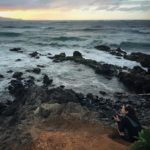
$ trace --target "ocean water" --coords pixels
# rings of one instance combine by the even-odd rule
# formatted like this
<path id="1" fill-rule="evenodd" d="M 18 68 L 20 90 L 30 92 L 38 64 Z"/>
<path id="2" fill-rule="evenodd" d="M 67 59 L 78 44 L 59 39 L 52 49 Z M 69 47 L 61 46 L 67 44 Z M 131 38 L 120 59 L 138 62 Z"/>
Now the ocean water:
<path id="1" fill-rule="evenodd" d="M 7 87 L 11 78 L 12 74 L 7 73 L 8 70 L 19 71 L 25 72 L 25 69 L 29 69 L 35 67 L 39 64 L 47 66 L 43 70 L 41 75 L 36 75 L 36 79 L 40 82 L 37 84 L 41 84 L 42 77 L 44 73 L 47 73 L 49 77 L 54 78 L 54 85 L 64 85 L 68 88 L 72 88 L 77 91 L 86 93 L 91 92 L 98 94 L 99 90 L 107 91 L 111 93 L 116 92 L 126 91 L 123 85 L 115 78 L 111 80 L 107 80 L 102 76 L 95 74 L 93 70 L 83 65 L 78 65 L 72 62 L 66 62 L 58 64 L 54 63 L 49 59 L 45 55 L 50 52 L 53 55 L 63 52 L 70 56 L 76 50 L 81 52 L 85 58 L 91 59 L 121 66 L 126 66 L 131 68 L 136 65 L 141 65 L 136 62 L 122 59 L 118 59 L 117 57 L 101 51 L 95 49 L 94 47 L 102 44 L 107 45 L 114 49 L 120 47 L 128 53 L 133 52 L 139 52 L 150 53 L 150 21 L 0 21 L 0 74 L 4 75 L 6 79 L 0 79 L 0 93 L 7 92 Z M 33 51 L 37 51 L 43 54 L 39 59 L 30 58 L 28 54 Z M 20 47 L 25 51 L 22 54 L 9 51 L 9 48 Z M 29 73 L 24 73 L 24 76 L 33 75 Z M 19 62 L 14 61 L 19 58 L 23 60 Z"/>

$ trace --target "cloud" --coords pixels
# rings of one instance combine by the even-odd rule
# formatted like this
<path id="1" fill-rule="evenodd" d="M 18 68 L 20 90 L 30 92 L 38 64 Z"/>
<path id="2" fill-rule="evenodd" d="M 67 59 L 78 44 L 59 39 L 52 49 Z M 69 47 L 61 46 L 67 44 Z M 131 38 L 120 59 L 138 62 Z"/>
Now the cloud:
<path id="1" fill-rule="evenodd" d="M 43 8 L 47 8 L 52 9 L 50 8 L 55 8 L 64 9 L 62 8 L 69 9 L 88 9 L 105 10 L 112 11 L 117 10 L 121 11 L 144 10 L 150 10 L 150 0 L 0 0 L 0 8 L 11 9 L 34 9 Z"/>

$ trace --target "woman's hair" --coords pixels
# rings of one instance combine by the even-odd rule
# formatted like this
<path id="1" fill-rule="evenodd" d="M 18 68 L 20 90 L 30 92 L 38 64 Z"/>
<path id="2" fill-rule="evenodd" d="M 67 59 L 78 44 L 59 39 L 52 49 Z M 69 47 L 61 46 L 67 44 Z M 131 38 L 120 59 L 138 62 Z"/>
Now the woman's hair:
<path id="1" fill-rule="evenodd" d="M 133 107 L 129 105 L 125 105 L 125 110 L 128 111 L 128 115 L 131 117 L 135 117 L 136 119 L 136 114 L 134 108 Z"/>

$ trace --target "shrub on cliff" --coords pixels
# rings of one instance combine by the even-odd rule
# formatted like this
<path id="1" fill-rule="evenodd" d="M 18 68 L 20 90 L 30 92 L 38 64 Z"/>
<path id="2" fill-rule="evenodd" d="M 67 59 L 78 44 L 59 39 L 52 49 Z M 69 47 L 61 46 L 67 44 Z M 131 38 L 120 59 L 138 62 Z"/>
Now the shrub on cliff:
<path id="1" fill-rule="evenodd" d="M 130 150 L 150 150 L 150 129 L 144 129 L 146 130 L 142 130 L 139 134 L 139 137 L 137 142 L 135 142 L 135 143 L 131 148 Z"/>

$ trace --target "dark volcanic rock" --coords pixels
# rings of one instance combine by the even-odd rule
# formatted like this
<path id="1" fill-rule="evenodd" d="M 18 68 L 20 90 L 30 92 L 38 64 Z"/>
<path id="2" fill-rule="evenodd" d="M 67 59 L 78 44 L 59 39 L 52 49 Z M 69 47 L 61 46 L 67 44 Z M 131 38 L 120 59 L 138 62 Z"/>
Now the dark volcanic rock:
<path id="1" fill-rule="evenodd" d="M 130 71 L 133 73 L 137 73 L 145 75 L 147 72 L 139 66 L 134 66 L 134 68 Z"/>
<path id="2" fill-rule="evenodd" d="M 120 48 L 118 48 L 117 47 L 116 52 L 123 54 L 121 55 L 126 55 L 127 53 Z"/>
<path id="3" fill-rule="evenodd" d="M 52 84 L 53 80 L 52 79 L 48 79 L 50 78 L 45 74 L 43 78 L 43 82 L 44 86 L 48 86 Z"/>
<path id="4" fill-rule="evenodd" d="M 61 88 L 55 88 L 48 91 L 48 97 L 50 98 L 48 98 L 51 102 L 55 103 L 64 104 L 62 103 L 72 102 L 79 103 L 80 101 L 81 100 L 79 95 L 72 90 L 70 89 L 65 89 L 65 90 Z"/>
<path id="5" fill-rule="evenodd" d="M 10 49 L 10 51 L 17 52 L 21 52 L 22 53 L 23 52 L 21 48 L 14 48 Z"/>
<path id="6" fill-rule="evenodd" d="M 11 76 L 14 78 L 21 79 L 21 78 L 23 74 L 22 72 L 16 72 Z"/>
<path id="7" fill-rule="evenodd" d="M 25 89 L 23 83 L 19 80 L 11 80 L 10 84 L 8 88 L 10 94 L 15 95 L 13 96 L 18 97 L 23 96 Z"/>
<path id="8" fill-rule="evenodd" d="M 14 61 L 18 62 L 22 60 L 21 59 L 17 59 Z"/>
<path id="9" fill-rule="evenodd" d="M 111 49 L 110 54 L 117 56 L 125 56 L 127 53 L 120 48 L 115 49 L 117 50 L 112 50 Z"/>
<path id="10" fill-rule="evenodd" d="M 5 77 L 1 74 L 0 75 L 0 79 L 3 78 Z"/>
<path id="11" fill-rule="evenodd" d="M 39 68 L 34 68 L 33 71 L 33 73 L 40 74 L 41 73 L 41 69 Z"/>
<path id="12" fill-rule="evenodd" d="M 73 53 L 73 57 L 75 57 L 82 58 L 82 54 L 78 51 L 74 51 Z"/>
<path id="13" fill-rule="evenodd" d="M 33 76 L 29 76 L 28 78 L 24 80 L 25 86 L 26 87 L 30 87 L 34 85 L 35 84 L 34 80 L 35 82 L 35 78 Z"/>
<path id="14" fill-rule="evenodd" d="M 5 103 L 0 103 L 0 116 L 1 114 L 6 108 L 7 107 Z"/>
<path id="15" fill-rule="evenodd" d="M 61 53 L 57 55 L 56 55 L 53 57 L 50 58 L 55 60 L 52 61 L 56 62 L 60 62 L 65 60 L 66 56 L 66 54 L 65 53 Z"/>
<path id="16" fill-rule="evenodd" d="M 100 91 L 98 92 L 102 95 L 106 95 L 108 94 L 104 91 Z"/>
<path id="17" fill-rule="evenodd" d="M 140 62 L 143 67 L 148 67 L 149 69 L 150 65 L 150 55 L 138 52 L 136 53 L 132 53 L 129 55 L 127 55 L 123 58 L 127 59 L 139 62 L 139 64 Z"/>
<path id="18" fill-rule="evenodd" d="M 150 74 L 145 70 L 138 66 L 136 66 L 132 69 L 128 71 L 130 72 L 121 72 L 118 77 L 119 77 L 120 81 L 124 83 L 124 85 L 130 89 L 132 91 L 138 93 L 149 93 L 150 91 Z"/>
<path id="19" fill-rule="evenodd" d="M 46 67 L 43 65 L 37 65 L 37 67 L 44 68 Z"/>
<path id="20" fill-rule="evenodd" d="M 66 87 L 64 85 L 60 85 L 60 88 L 64 89 Z"/>
<path id="21" fill-rule="evenodd" d="M 150 105 L 150 94 L 142 95 L 135 95 L 133 94 L 125 95 L 121 93 L 116 95 L 121 95 L 116 97 L 114 102 L 112 99 L 110 99 L 96 96 L 91 93 L 89 93 L 86 98 L 82 93 L 79 94 L 74 91 L 70 89 L 64 89 L 59 87 L 57 88 L 49 89 L 43 86 L 41 87 L 35 85 L 27 87 L 25 91 L 23 87 L 23 91 L 22 95 L 20 89 L 25 85 L 19 80 L 12 80 L 10 86 L 14 87 L 13 92 L 11 88 L 12 94 L 17 96 L 13 102 L 9 106 L 4 104 L 0 104 L 0 149 L 5 150 L 11 149 L 12 145 L 13 147 L 15 142 L 17 148 L 14 149 L 23 149 L 24 146 L 29 146 L 33 139 L 29 132 L 32 131 L 33 127 L 41 127 L 41 122 L 43 126 L 43 124 L 48 122 L 47 118 L 41 118 L 41 113 L 43 117 L 48 117 L 54 119 L 56 115 L 62 115 L 67 117 L 75 114 L 75 116 L 79 115 L 80 119 L 84 119 L 88 120 L 89 117 L 92 111 L 97 114 L 96 117 L 91 116 L 97 121 L 103 121 L 106 123 L 112 124 L 112 115 L 119 111 L 121 104 L 129 104 L 139 111 L 137 111 L 137 115 L 140 120 L 141 124 L 149 127 L 150 115 L 149 117 L 150 111 L 149 109 Z M 83 111 L 86 110 L 86 113 Z"/>
<path id="22" fill-rule="evenodd" d="M 117 70 L 115 66 L 108 64 L 104 64 L 96 68 L 96 73 L 101 74 L 108 76 L 112 76 L 117 74 Z"/>
<path id="23" fill-rule="evenodd" d="M 109 52 L 111 50 L 110 47 L 104 45 L 100 45 L 95 47 L 96 49 Z"/>
<path id="24" fill-rule="evenodd" d="M 148 68 L 148 72 L 146 73 L 150 74 L 150 68 Z"/>
<path id="25" fill-rule="evenodd" d="M 8 70 L 7 73 L 13 73 L 13 71 L 12 70 Z"/>
<path id="26" fill-rule="evenodd" d="M 124 83 L 124 85 L 128 87 L 131 91 L 135 91 L 137 93 L 150 93 L 150 75 L 141 74 L 139 73 L 135 73 L 134 71 L 132 72 L 121 72 L 119 75 L 119 77 L 120 81 Z"/>
<path id="27" fill-rule="evenodd" d="M 92 99 L 90 100 L 94 99 L 94 97 L 92 93 L 88 93 L 86 96 L 87 99 Z"/>
<path id="28" fill-rule="evenodd" d="M 35 57 L 35 58 L 39 56 L 40 54 L 36 51 L 34 52 L 33 52 L 29 54 L 31 57 Z"/>
<path id="29" fill-rule="evenodd" d="M 37 56 L 34 58 L 38 59 L 41 57 Z"/>
<path id="30" fill-rule="evenodd" d="M 99 50 L 104 51 L 116 56 L 125 56 L 127 53 L 120 48 L 118 48 L 115 50 L 114 50 L 109 47 L 104 45 L 102 45 L 94 47 Z"/>
<path id="31" fill-rule="evenodd" d="M 60 55 L 56 55 L 53 57 L 53 61 L 55 62 L 70 61 L 74 61 L 74 62 L 88 66 L 93 69 L 94 69 L 97 74 L 101 74 L 105 76 L 105 77 L 110 79 L 112 76 L 116 76 L 120 70 L 121 68 L 116 66 L 102 63 L 98 62 L 96 62 L 95 60 L 87 59 L 86 59 L 82 57 L 67 56 L 67 58 L 64 53 L 62 56 L 62 52 Z"/>

